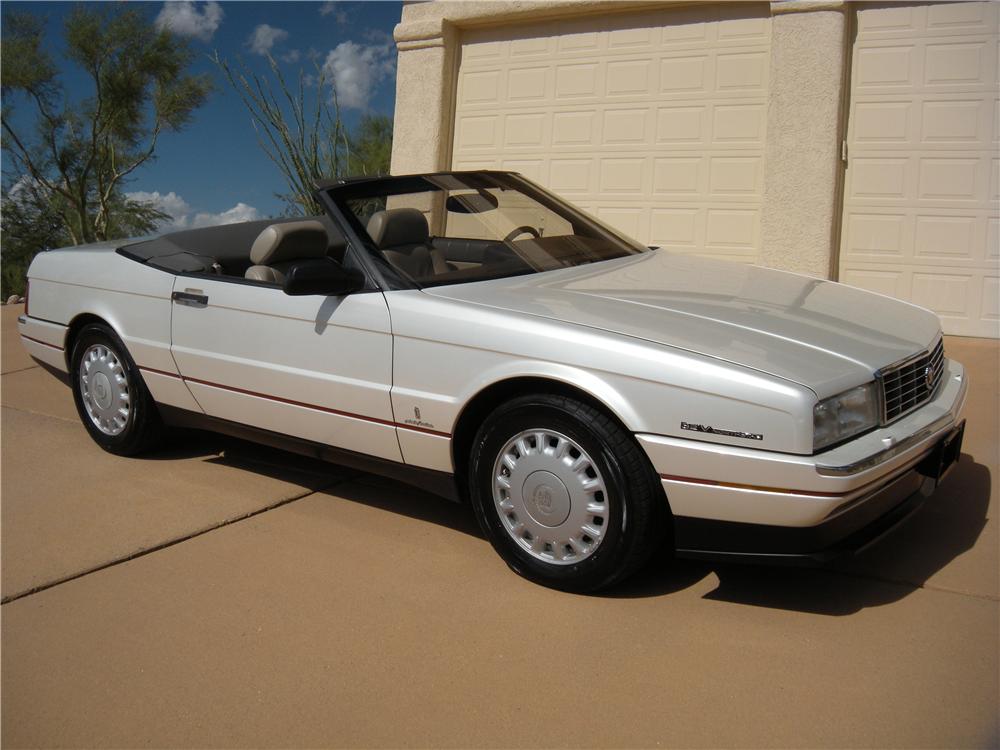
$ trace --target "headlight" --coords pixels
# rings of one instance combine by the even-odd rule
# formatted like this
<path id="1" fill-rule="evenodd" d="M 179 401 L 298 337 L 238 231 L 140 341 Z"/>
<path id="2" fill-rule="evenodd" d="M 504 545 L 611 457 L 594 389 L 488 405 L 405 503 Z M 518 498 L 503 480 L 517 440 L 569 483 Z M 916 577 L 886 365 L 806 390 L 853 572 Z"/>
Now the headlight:
<path id="1" fill-rule="evenodd" d="M 870 429 L 878 424 L 878 416 L 876 384 L 872 382 L 852 389 L 820 402 L 814 407 L 814 452 L 833 444 L 841 442 L 852 436 Z"/>

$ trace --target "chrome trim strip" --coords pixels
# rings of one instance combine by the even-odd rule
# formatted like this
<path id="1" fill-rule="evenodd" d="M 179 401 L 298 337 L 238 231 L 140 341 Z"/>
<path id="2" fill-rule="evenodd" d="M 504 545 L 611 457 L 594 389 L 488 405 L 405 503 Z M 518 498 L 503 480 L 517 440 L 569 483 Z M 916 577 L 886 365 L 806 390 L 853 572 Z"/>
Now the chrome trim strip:
<path id="1" fill-rule="evenodd" d="M 955 418 L 949 414 L 943 416 L 919 432 L 912 435 L 892 446 L 852 464 L 840 466 L 828 466 L 816 464 L 816 472 L 825 476 L 842 476 L 854 474 L 867 470 L 888 461 L 926 439 L 935 433 L 954 423 Z M 966 381 L 963 378 L 963 395 Z"/>
<path id="2" fill-rule="evenodd" d="M 886 372 L 897 370 L 914 361 L 930 354 L 936 349 L 939 341 L 943 341 L 943 333 L 939 333 L 933 340 L 930 346 L 921 351 L 897 361 L 891 364 L 881 368 L 876 372 L 876 376 Z"/>
<path id="3" fill-rule="evenodd" d="M 831 499 L 843 498 L 863 490 L 867 485 L 847 491 L 827 492 L 811 490 L 802 490 L 743 484 L 719 481 L 690 477 L 665 474 L 658 474 L 661 480 L 731 489 L 751 491 L 760 493 L 783 494 Z"/>
<path id="4" fill-rule="evenodd" d="M 879 493 L 889 490 L 895 485 L 907 479 L 911 472 L 915 471 L 917 465 L 929 455 L 933 448 L 923 452 L 886 476 L 882 479 L 865 486 L 861 489 L 875 487 L 831 510 L 822 522 L 832 519 L 863 504 Z"/>

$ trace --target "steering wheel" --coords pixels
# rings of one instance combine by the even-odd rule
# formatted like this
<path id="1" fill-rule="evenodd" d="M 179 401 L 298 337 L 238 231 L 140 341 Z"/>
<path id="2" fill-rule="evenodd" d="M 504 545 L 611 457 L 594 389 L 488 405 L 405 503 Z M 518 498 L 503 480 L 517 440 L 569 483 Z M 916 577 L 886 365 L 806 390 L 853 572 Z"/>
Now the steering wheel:
<path id="1" fill-rule="evenodd" d="M 532 235 L 535 239 L 540 238 L 540 233 L 534 228 L 530 226 L 524 225 L 516 228 L 506 235 L 503 241 L 505 243 L 509 243 L 522 234 L 527 234 Z"/>

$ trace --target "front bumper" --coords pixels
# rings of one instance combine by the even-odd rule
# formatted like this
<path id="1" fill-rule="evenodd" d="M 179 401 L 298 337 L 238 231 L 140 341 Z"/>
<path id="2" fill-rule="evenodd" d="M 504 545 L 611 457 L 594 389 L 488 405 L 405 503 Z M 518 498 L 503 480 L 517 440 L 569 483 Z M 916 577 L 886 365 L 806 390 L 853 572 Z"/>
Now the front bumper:
<path id="1" fill-rule="evenodd" d="M 962 365 L 948 360 L 941 388 L 930 402 L 898 422 L 867 434 L 834 449 L 812 456 L 789 455 L 650 435 L 637 436 L 659 475 L 674 517 L 675 546 L 679 556 L 720 559 L 738 558 L 784 562 L 821 561 L 866 547 L 916 510 L 936 485 L 931 455 L 956 430 L 967 393 L 967 382 Z"/>

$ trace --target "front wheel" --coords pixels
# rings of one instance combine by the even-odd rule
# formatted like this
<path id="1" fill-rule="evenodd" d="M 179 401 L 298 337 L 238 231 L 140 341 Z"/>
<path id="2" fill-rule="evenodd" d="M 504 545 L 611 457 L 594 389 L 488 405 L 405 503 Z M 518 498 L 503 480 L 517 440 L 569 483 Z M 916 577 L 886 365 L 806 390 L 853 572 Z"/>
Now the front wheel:
<path id="1" fill-rule="evenodd" d="M 76 338 L 72 353 L 70 374 L 74 399 L 80 418 L 91 437 L 104 449 L 117 455 L 134 455 L 150 448 L 160 441 L 164 429 L 154 403 L 138 370 L 118 336 L 109 327 L 99 324 L 92 324 L 85 327 Z"/>
<path id="2" fill-rule="evenodd" d="M 470 456 L 470 490 L 479 523 L 499 554 L 515 572 L 537 582 L 558 589 L 581 592 L 594 591 L 620 581 L 643 565 L 663 538 L 668 514 L 664 496 L 646 457 L 628 432 L 603 412 L 568 397 L 540 394 L 518 398 L 496 409 L 479 431 Z"/>

